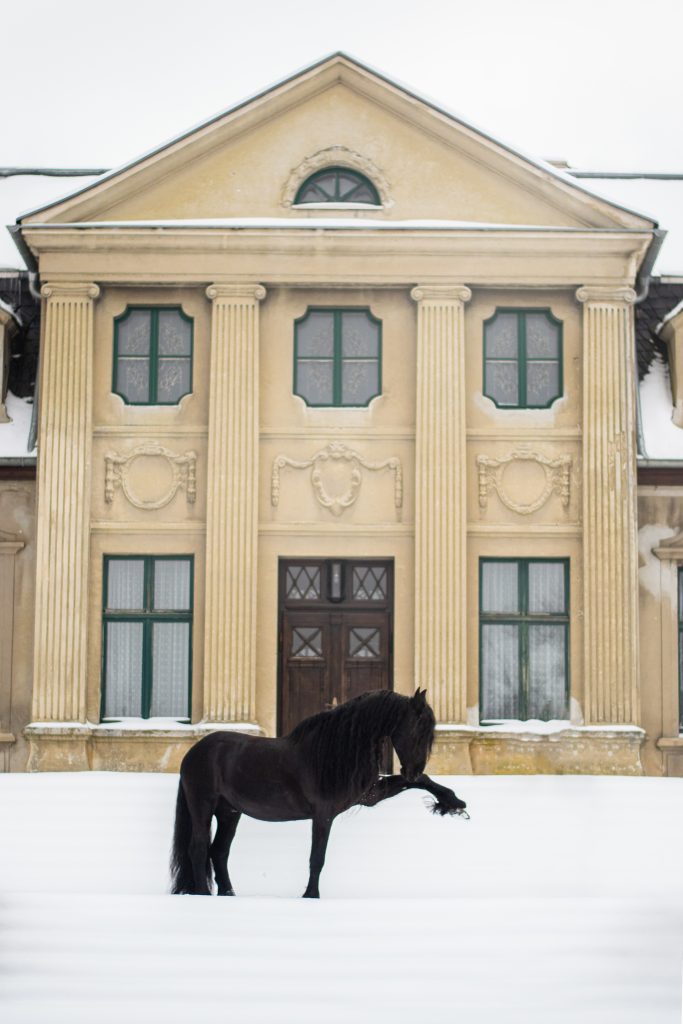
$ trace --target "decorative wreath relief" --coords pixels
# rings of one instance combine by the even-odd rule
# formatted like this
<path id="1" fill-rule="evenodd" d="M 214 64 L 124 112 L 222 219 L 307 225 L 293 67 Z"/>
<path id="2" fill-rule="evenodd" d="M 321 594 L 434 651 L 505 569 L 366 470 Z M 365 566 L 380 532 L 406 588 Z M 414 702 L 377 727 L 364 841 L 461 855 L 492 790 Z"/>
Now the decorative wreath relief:
<path id="1" fill-rule="evenodd" d="M 394 472 L 394 505 L 397 510 L 402 509 L 403 497 L 402 466 L 399 457 L 392 457 L 381 462 L 369 462 L 359 453 L 340 442 L 331 442 L 309 459 L 304 461 L 292 459 L 284 455 L 277 456 L 274 461 L 271 479 L 271 504 L 275 507 L 279 506 L 281 470 L 287 467 L 298 470 L 311 469 L 311 482 L 315 498 L 321 506 L 327 509 L 335 516 L 339 516 L 356 502 L 362 484 L 363 476 L 362 470 L 375 472 L 388 469 Z M 329 484 L 324 481 L 324 468 L 331 463 L 344 463 L 348 466 L 347 487 L 341 494 L 333 495 L 329 493 Z"/>
<path id="2" fill-rule="evenodd" d="M 105 502 L 113 503 L 115 491 L 120 487 L 130 504 L 141 510 L 157 510 L 169 504 L 180 488 L 185 490 L 188 503 L 193 504 L 196 500 L 196 453 L 191 451 L 179 456 L 158 444 L 151 443 L 137 447 L 125 455 L 109 453 L 105 456 Z M 157 496 L 143 496 L 136 492 L 136 486 L 144 488 L 149 479 L 149 460 L 153 460 L 155 472 L 162 477 L 161 486 L 165 489 Z"/>
<path id="3" fill-rule="evenodd" d="M 510 510 L 520 515 L 529 515 L 541 509 L 553 493 L 559 495 L 563 509 L 568 508 L 570 500 L 570 473 L 573 457 L 564 454 L 554 459 L 549 459 L 541 454 L 526 450 L 517 450 L 504 457 L 496 459 L 483 455 L 477 456 L 479 492 L 479 504 L 482 509 L 488 508 L 488 497 L 490 492 L 495 491 L 502 503 Z M 531 502 L 516 502 L 508 493 L 504 484 L 505 470 L 514 462 L 533 462 L 543 470 L 545 482 L 541 490 Z"/>

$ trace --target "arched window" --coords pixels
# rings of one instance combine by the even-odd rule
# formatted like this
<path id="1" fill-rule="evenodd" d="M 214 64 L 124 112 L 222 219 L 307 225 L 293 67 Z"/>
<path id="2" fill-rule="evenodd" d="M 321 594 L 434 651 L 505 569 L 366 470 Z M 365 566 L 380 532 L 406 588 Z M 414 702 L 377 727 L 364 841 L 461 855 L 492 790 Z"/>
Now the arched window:
<path id="1" fill-rule="evenodd" d="M 298 190 L 294 201 L 295 205 L 308 204 L 347 203 L 382 206 L 377 190 L 370 180 L 357 171 L 341 167 L 329 167 L 318 171 L 305 180 Z"/>

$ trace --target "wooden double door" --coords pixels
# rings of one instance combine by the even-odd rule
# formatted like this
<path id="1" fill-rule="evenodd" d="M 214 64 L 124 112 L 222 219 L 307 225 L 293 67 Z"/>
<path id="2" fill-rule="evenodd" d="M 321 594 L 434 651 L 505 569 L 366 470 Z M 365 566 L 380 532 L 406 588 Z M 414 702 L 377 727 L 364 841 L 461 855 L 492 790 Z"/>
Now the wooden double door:
<path id="1" fill-rule="evenodd" d="M 302 719 L 369 690 L 392 689 L 393 561 L 368 559 L 281 559 L 279 573 L 279 675 L 278 728 L 281 735 L 286 734 Z"/>

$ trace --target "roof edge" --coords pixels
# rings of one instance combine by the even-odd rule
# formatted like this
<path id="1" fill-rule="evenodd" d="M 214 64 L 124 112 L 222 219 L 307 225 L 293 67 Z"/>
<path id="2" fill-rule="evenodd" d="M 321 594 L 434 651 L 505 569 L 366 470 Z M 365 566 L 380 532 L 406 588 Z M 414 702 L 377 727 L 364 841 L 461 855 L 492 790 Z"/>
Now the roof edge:
<path id="1" fill-rule="evenodd" d="M 322 57 L 248 96 L 227 108 L 194 125 L 139 156 L 104 173 L 93 182 L 61 197 L 58 201 L 40 205 L 22 213 L 17 218 L 16 223 L 21 226 L 26 218 L 52 208 L 86 193 L 118 175 L 128 171 L 226 117 L 234 114 L 251 104 L 328 64 L 336 62 L 346 63 L 386 84 L 471 132 L 553 179 L 611 208 L 648 222 L 654 229 L 660 224 L 651 217 L 606 198 L 578 183 L 573 175 L 523 151 L 495 136 L 399 80 L 392 78 L 382 71 L 339 49 Z"/>

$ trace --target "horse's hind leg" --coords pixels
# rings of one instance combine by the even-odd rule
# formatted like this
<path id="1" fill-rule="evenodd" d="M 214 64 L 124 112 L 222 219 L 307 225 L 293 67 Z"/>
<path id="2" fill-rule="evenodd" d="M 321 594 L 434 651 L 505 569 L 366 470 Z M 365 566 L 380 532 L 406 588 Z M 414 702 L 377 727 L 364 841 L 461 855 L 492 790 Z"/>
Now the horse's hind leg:
<path id="1" fill-rule="evenodd" d="M 230 849 L 241 814 L 233 809 L 222 800 L 215 812 L 217 823 L 217 831 L 210 849 L 210 855 L 214 870 L 218 896 L 235 895 L 230 881 L 227 864 Z"/>
<path id="2" fill-rule="evenodd" d="M 198 895 L 211 895 L 211 866 L 209 858 L 209 850 L 212 810 L 210 804 L 204 802 L 195 806 L 190 805 L 190 812 L 192 819 L 192 835 L 189 846 L 189 853 L 195 884 L 194 892 Z"/>

